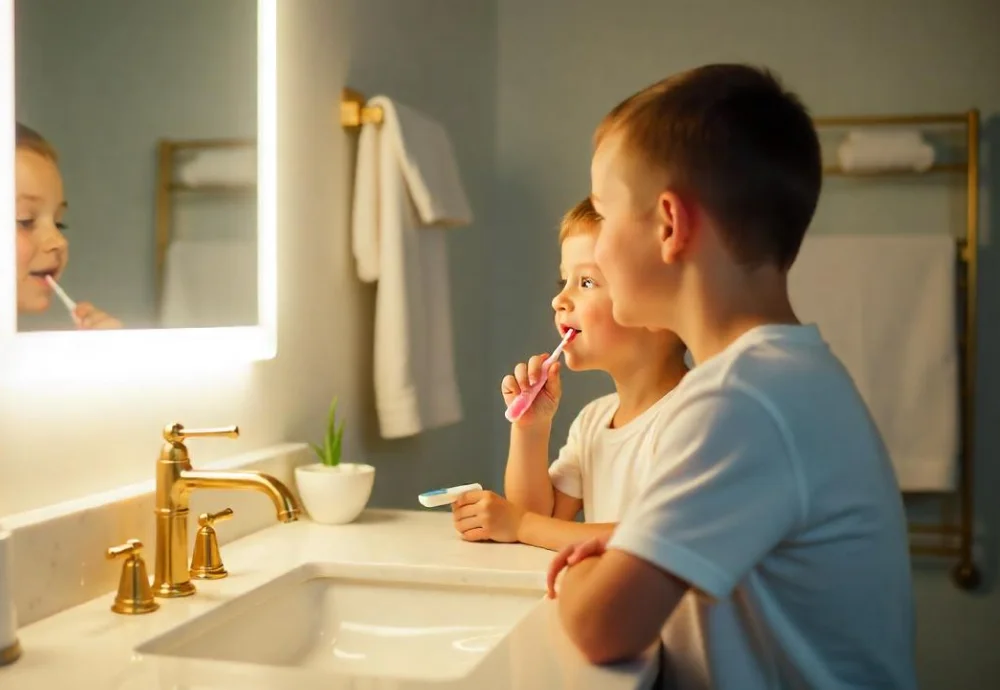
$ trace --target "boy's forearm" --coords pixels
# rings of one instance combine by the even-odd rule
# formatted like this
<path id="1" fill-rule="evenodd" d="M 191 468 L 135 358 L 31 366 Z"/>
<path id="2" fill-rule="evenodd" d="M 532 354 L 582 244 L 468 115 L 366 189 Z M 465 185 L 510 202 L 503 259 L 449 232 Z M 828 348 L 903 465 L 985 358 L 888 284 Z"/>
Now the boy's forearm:
<path id="1" fill-rule="evenodd" d="M 522 518 L 518 531 L 518 540 L 523 543 L 548 549 L 558 551 L 568 546 L 594 538 L 611 534 L 616 526 L 616 523 L 581 523 L 563 520 L 534 513 L 528 512 Z"/>
<path id="2" fill-rule="evenodd" d="M 507 499 L 531 512 L 551 516 L 554 505 L 554 490 L 548 472 L 548 450 L 551 428 L 550 424 L 543 424 L 536 427 L 523 428 L 516 425 L 512 427 L 509 453 L 505 474 L 505 495 Z"/>

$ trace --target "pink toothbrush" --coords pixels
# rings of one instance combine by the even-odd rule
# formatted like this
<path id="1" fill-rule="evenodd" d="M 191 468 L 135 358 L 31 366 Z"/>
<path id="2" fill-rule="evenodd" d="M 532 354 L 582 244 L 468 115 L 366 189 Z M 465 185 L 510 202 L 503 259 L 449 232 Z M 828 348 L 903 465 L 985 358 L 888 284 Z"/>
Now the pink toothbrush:
<path id="1" fill-rule="evenodd" d="M 520 393 L 510 404 L 505 413 L 506 419 L 510 422 L 514 422 L 521 418 L 530 407 L 548 379 L 548 374 L 551 367 L 559 358 L 563 350 L 577 335 L 578 331 L 568 328 L 563 339 L 552 354 L 542 364 L 540 378 L 534 385 Z"/>
<path id="2" fill-rule="evenodd" d="M 47 282 L 65 306 L 74 322 L 79 328 L 80 322 L 76 314 L 76 304 L 53 278 L 51 275 L 46 275 L 45 278 Z"/>

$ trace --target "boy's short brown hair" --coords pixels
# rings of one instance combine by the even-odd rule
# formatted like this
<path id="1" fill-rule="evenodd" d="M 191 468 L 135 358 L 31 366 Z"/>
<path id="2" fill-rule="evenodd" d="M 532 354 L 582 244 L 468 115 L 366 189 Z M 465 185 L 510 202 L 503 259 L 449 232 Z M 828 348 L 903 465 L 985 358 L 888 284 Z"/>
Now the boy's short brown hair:
<path id="1" fill-rule="evenodd" d="M 599 230 L 601 218 L 595 209 L 589 196 L 577 204 L 564 215 L 560 224 L 559 237 L 560 244 L 569 237 L 586 234 L 595 233 Z"/>
<path id="2" fill-rule="evenodd" d="M 54 162 L 58 162 L 58 156 L 54 147 L 37 131 L 17 121 L 16 125 L 15 148 L 23 148 L 34 152 Z"/>
<path id="3" fill-rule="evenodd" d="M 671 76 L 624 100 L 605 117 L 595 134 L 595 146 L 611 134 L 622 133 L 624 145 L 667 173 L 670 185 L 680 193 L 691 193 L 719 224 L 725 244 L 740 263 L 752 267 L 770 264 L 786 270 L 792 265 L 816 208 L 822 181 L 821 147 L 809 114 L 796 95 L 786 90 L 769 71 L 739 64 L 711 64 Z"/>

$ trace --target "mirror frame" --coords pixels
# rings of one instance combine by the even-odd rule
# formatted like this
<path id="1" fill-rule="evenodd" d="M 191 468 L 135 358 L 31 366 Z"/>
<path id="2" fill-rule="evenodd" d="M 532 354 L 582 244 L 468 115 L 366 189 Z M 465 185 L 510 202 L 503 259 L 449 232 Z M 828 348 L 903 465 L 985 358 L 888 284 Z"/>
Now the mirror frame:
<path id="1" fill-rule="evenodd" d="M 277 0 L 257 0 L 257 43 L 258 299 L 258 324 L 254 326 L 168 329 L 126 329 L 110 331 L 17 332 L 16 271 L 0 270 L 0 362 L 22 374 L 65 365 L 74 368 L 114 368 L 123 363 L 132 366 L 139 364 L 156 367 L 210 363 L 243 363 L 273 359 L 277 350 Z M 0 128 L 8 133 L 0 138 L 0 217 L 9 219 L 0 223 L 0 266 L 16 266 L 15 193 L 15 55 L 14 0 L 0 0 Z"/>

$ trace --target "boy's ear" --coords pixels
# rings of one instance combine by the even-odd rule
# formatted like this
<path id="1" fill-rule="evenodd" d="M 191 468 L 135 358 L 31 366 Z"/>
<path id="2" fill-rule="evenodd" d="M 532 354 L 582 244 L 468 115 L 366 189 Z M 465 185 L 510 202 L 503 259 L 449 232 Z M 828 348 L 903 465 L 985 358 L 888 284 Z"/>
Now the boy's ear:
<path id="1" fill-rule="evenodd" d="M 679 195 L 667 189 L 659 195 L 657 202 L 657 225 L 662 259 L 664 263 L 671 264 L 675 263 L 690 241 L 691 237 L 691 216 L 686 206 Z"/>

